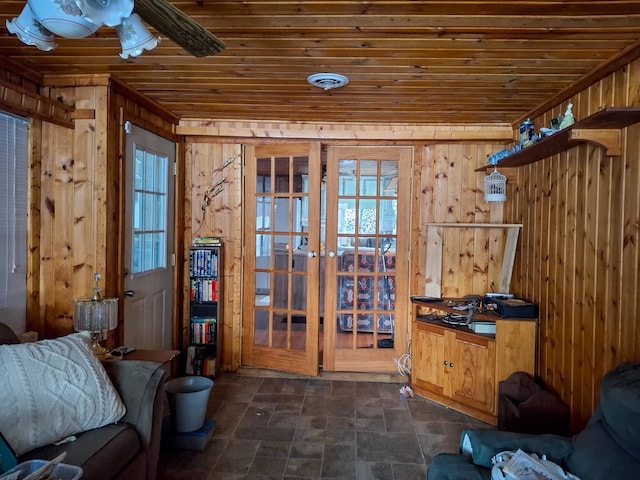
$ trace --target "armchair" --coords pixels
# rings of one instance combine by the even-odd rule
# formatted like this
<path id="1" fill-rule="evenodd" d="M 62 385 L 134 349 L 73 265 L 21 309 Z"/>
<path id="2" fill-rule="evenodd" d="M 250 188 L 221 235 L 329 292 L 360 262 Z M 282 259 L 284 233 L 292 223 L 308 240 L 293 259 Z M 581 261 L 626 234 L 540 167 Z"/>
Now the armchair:
<path id="1" fill-rule="evenodd" d="M 427 480 L 475 480 L 490 479 L 491 458 L 500 451 L 521 449 L 528 453 L 535 453 L 540 456 L 544 455 L 582 480 L 608 480 L 640 478 L 640 363 L 626 363 L 619 366 L 605 375 L 601 385 L 601 396 L 600 403 L 584 430 L 572 437 L 567 437 L 550 434 L 538 435 L 490 430 L 467 430 L 462 434 L 461 454 L 442 453 L 435 456 L 427 474 Z"/>

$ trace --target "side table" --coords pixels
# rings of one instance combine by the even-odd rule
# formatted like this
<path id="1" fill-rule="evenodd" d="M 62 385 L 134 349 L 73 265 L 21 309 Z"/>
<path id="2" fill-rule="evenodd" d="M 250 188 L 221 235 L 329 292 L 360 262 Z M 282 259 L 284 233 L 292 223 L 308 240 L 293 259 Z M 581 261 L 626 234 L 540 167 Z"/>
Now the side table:
<path id="1" fill-rule="evenodd" d="M 106 358 L 107 361 L 119 361 L 121 360 L 126 361 L 133 360 L 150 361 L 160 363 L 167 372 L 170 378 L 173 376 L 173 360 L 180 354 L 180 350 L 166 350 L 144 349 L 137 349 L 121 357 L 117 356 L 111 356 Z"/>

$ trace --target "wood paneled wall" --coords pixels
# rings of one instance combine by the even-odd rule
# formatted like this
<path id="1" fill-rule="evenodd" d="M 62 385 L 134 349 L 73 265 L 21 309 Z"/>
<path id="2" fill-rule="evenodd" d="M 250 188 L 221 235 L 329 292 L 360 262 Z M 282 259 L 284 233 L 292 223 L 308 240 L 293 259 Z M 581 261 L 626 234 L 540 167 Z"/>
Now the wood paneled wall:
<path id="1" fill-rule="evenodd" d="M 27 328 L 36 331 L 41 338 L 52 338 L 72 332 L 73 299 L 92 295 L 94 272 L 103 273 L 102 285 L 105 296 L 118 296 L 122 289 L 122 266 L 119 260 L 122 250 L 120 233 L 123 203 L 122 197 L 123 121 L 131 120 L 148 129 L 176 140 L 174 131 L 177 118 L 159 109 L 127 87 L 107 76 L 76 77 L 68 76 L 66 86 L 50 85 L 33 94 L 49 97 L 65 107 L 80 113 L 74 121 L 73 129 L 42 120 L 35 120 L 31 126 L 29 256 Z M 113 344 L 122 342 L 122 328 L 110 339 Z"/>
<path id="2" fill-rule="evenodd" d="M 502 144 L 462 143 L 440 143 L 422 147 L 416 167 L 419 174 L 414 177 L 412 264 L 413 271 L 412 294 L 425 294 L 425 284 L 432 280 L 425 277 L 427 270 L 427 235 L 426 223 L 503 223 L 504 203 L 488 203 L 484 201 L 484 173 L 475 172 L 476 168 L 486 164 L 488 157 L 506 147 Z M 445 229 L 442 244 L 442 270 L 441 293 L 447 297 L 459 297 L 469 294 L 481 294 L 498 289 L 506 231 L 469 228 L 461 229 Z M 515 178 L 510 178 L 507 183 L 508 197 L 515 191 Z"/>
<path id="3" fill-rule="evenodd" d="M 189 298 L 188 249 L 195 237 L 213 236 L 222 238 L 224 250 L 222 287 L 223 291 L 223 315 L 222 324 L 223 368 L 236 370 L 240 363 L 240 334 L 243 278 L 242 277 L 242 255 L 243 251 L 242 232 L 242 156 L 241 145 L 235 144 L 209 143 L 200 139 L 188 139 L 185 150 L 185 188 L 186 192 L 185 207 L 184 244 L 185 248 L 183 269 L 185 298 Z M 189 315 L 189 303 L 184 301 L 181 328 L 184 340 L 188 341 Z"/>
<path id="4" fill-rule="evenodd" d="M 184 266 L 185 296 L 188 285 L 187 250 L 193 238 L 199 236 L 220 236 L 225 247 L 224 283 L 223 368 L 234 370 L 241 365 L 240 353 L 241 313 L 243 287 L 242 270 L 242 163 L 241 146 L 237 143 L 227 143 L 233 134 L 233 125 L 226 124 L 226 138 L 211 136 L 188 136 L 185 143 L 186 189 L 185 218 L 185 262 Z M 488 157 L 505 146 L 501 143 L 495 144 L 479 143 L 475 140 L 469 142 L 414 144 L 415 158 L 413 181 L 411 242 L 412 252 L 410 288 L 412 293 L 420 294 L 424 292 L 425 242 L 425 222 L 472 222 L 477 223 L 502 222 L 503 204 L 486 204 L 483 199 L 483 174 L 474 171 L 477 167 L 485 165 Z M 504 236 L 502 232 L 489 232 L 485 230 L 467 229 L 447 237 L 445 244 L 447 278 L 443 285 L 445 294 L 455 296 L 488 291 L 499 276 Z M 268 142 L 281 131 L 280 127 L 272 132 L 266 125 L 258 130 L 264 138 L 243 139 L 242 142 Z M 222 193 L 205 202 L 204 194 L 224 178 Z M 181 328 L 186 333 L 188 312 L 185 304 Z M 353 126 L 352 137 L 362 136 L 362 127 Z M 239 137 L 245 132 L 245 125 L 239 122 L 237 126 Z M 302 125 L 300 135 L 309 135 L 309 130 Z M 293 138 L 295 125 L 287 125 Z M 340 143 L 325 139 L 326 145 Z M 361 140 L 362 146 L 370 143 L 366 140 Z"/>
<path id="5" fill-rule="evenodd" d="M 599 400 L 599 382 L 606 371 L 622 361 L 640 360 L 640 303 L 638 299 L 640 260 L 640 124 L 625 129 L 623 156 L 607 158 L 599 147 L 585 145 L 518 169 L 508 184 L 508 201 L 503 205 L 482 202 L 483 175 L 473 171 L 504 146 L 498 143 L 426 140 L 415 145 L 412 223 L 412 293 L 420 293 L 424 282 L 425 222 L 499 222 L 523 224 L 511 291 L 540 305 L 540 326 L 538 372 L 572 407 L 574 429 L 583 425 Z M 168 135 L 174 135 L 173 119 L 135 100 L 125 88 L 109 92 L 107 84 L 80 79 L 67 87 L 50 86 L 49 96 L 81 109 L 96 111 L 95 118 L 77 119 L 73 130 L 44 122 L 34 122 L 31 166 L 30 297 L 29 326 L 48 338 L 70 332 L 73 298 L 90 293 L 94 271 L 113 272 L 117 247 L 108 241 L 119 220 L 120 178 L 117 173 L 122 148 L 116 129 L 127 116 Z M 242 256 L 242 167 L 238 159 L 223 169 L 222 164 L 240 153 L 239 140 L 233 141 L 233 124 L 225 125 L 226 140 L 196 136 L 186 139 L 182 165 L 185 200 L 183 240 L 186 247 L 196 235 L 219 235 L 225 242 L 225 290 L 224 365 L 233 369 L 239 365 L 242 282 L 240 264 Z M 460 295 L 492 289 L 479 276 L 492 265 L 499 240 L 480 236 L 467 233 L 445 242 L 451 249 L 445 253 L 451 272 L 443 286 L 444 295 Z M 635 61 L 571 98 L 578 120 L 607 105 L 640 105 L 640 61 Z M 220 175 L 227 178 L 223 192 L 209 201 L 203 216 L 203 194 Z M 539 128 L 564 110 L 566 102 L 534 120 Z M 242 143 L 279 135 L 266 129 L 249 139 L 240 122 Z M 109 283 L 105 293 L 115 295 L 118 283 Z M 357 131 L 350 142 L 359 143 Z"/>
<path id="6" fill-rule="evenodd" d="M 585 424 L 598 402 L 600 381 L 606 372 L 623 361 L 640 361 L 640 303 L 639 299 L 640 239 L 640 123 L 623 130 L 623 154 L 619 157 L 606 157 L 600 147 L 584 145 L 518 169 L 519 185 L 507 204 L 506 220 L 524 224 L 514 272 L 514 292 L 539 304 L 541 325 L 539 343 L 539 375 L 571 405 L 574 430 Z M 607 106 L 640 106 L 640 59 L 603 79 L 570 99 L 577 121 Z M 534 120 L 537 128 L 547 126 L 550 119 L 564 112 L 566 102 Z"/>

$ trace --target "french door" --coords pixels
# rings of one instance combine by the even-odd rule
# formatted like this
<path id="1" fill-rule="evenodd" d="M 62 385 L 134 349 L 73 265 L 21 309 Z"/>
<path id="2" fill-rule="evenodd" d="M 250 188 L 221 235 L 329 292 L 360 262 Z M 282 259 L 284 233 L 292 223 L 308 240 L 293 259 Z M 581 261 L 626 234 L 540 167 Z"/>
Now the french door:
<path id="1" fill-rule="evenodd" d="M 287 144 L 282 145 L 247 146 L 245 152 L 245 279 L 242 364 L 250 366 L 317 376 L 319 367 L 319 277 L 321 257 L 318 229 L 308 227 L 320 225 L 318 203 L 321 181 L 320 144 Z"/>
<path id="2" fill-rule="evenodd" d="M 326 221 L 326 245 L 327 259 L 325 271 L 324 344 L 324 370 L 340 371 L 387 372 L 397 368 L 392 359 L 406 353 L 407 343 L 409 288 L 408 283 L 412 147 L 329 147 L 327 156 Z"/>
<path id="3" fill-rule="evenodd" d="M 391 372 L 397 368 L 392 359 L 406 353 L 408 321 L 408 264 L 412 147 L 329 147 L 323 157 L 319 143 L 246 146 L 245 185 L 245 245 L 244 262 L 246 286 L 243 308 L 243 365 L 317 376 L 320 366 L 329 371 Z"/>

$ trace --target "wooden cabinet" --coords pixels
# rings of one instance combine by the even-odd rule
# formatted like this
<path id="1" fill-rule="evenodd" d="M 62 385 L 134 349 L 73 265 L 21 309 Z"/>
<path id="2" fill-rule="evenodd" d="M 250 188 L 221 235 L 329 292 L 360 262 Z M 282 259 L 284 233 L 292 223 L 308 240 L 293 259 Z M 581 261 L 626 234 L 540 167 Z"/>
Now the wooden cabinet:
<path id="1" fill-rule="evenodd" d="M 449 399 L 446 403 L 455 408 L 449 401 L 483 412 L 493 415 L 495 411 L 495 387 L 496 383 L 495 360 L 496 345 L 493 339 L 456 331 L 424 322 L 416 322 L 414 354 L 412 364 L 413 375 L 412 380 L 414 387 L 419 391 L 424 390 Z"/>
<path id="2" fill-rule="evenodd" d="M 494 315 L 483 315 L 483 320 L 493 316 L 496 323 L 496 335 L 475 334 L 466 327 L 452 327 L 436 322 L 421 321 L 417 315 L 420 307 L 415 305 L 412 338 L 412 368 L 411 385 L 415 392 L 420 395 L 494 425 L 497 423 L 498 383 L 516 371 L 525 371 L 534 374 L 535 366 L 535 346 L 537 323 L 536 319 L 502 319 Z"/>

